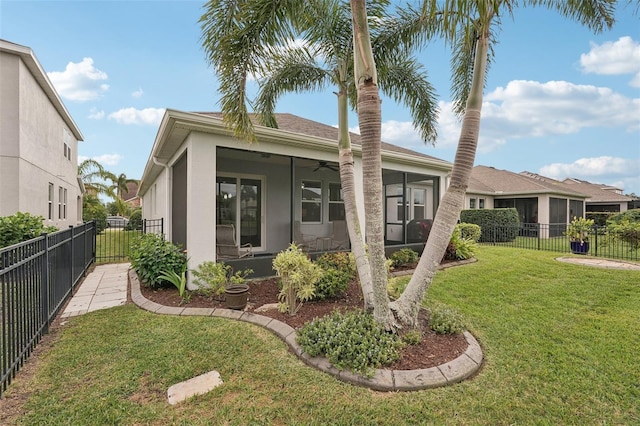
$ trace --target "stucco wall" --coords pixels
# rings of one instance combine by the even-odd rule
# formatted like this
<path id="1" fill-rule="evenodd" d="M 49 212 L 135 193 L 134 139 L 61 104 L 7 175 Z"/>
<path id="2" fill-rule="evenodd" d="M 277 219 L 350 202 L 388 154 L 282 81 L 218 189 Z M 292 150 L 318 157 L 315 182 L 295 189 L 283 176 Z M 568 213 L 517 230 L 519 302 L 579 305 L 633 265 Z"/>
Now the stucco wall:
<path id="1" fill-rule="evenodd" d="M 18 56 L 3 52 L 1 61 L 2 83 L 0 87 L 1 124 L 0 128 L 2 165 L 0 169 L 0 215 L 12 215 L 18 211 L 27 212 L 45 217 L 45 223 L 63 228 L 74 225 L 79 221 L 77 203 L 80 192 L 77 181 L 77 140 L 27 67 Z M 58 216 L 59 187 L 67 189 L 66 218 Z M 49 183 L 54 183 L 54 215 L 50 221 L 48 217 Z M 64 142 L 71 148 L 71 159 L 65 157 Z"/>

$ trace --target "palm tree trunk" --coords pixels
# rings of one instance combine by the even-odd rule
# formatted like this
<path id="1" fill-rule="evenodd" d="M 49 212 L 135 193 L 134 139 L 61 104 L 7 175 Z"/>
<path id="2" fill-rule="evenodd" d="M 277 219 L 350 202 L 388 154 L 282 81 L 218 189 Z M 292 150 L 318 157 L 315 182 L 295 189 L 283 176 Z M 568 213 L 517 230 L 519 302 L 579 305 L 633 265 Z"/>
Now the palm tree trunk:
<path id="1" fill-rule="evenodd" d="M 398 300 L 392 303 L 391 307 L 402 326 L 416 327 L 420 305 L 431 283 L 446 249 L 464 204 L 464 198 L 474 163 L 479 133 L 484 82 L 488 49 L 489 33 L 487 24 L 486 28 L 481 34 L 476 43 L 473 78 L 469 97 L 468 97 L 459 141 L 451 177 L 450 185 L 440 203 L 426 246 L 415 271 L 407 287 Z"/>
<path id="2" fill-rule="evenodd" d="M 384 251 L 381 149 L 381 103 L 377 81 L 376 69 L 368 29 L 365 0 L 351 0 L 351 6 L 353 21 L 354 47 L 354 65 L 358 96 L 357 107 L 362 144 L 362 151 L 365 209 L 365 233 L 369 250 L 374 300 L 374 320 L 386 329 L 393 330 L 397 327 L 390 309 L 387 291 L 387 274 Z"/>
<path id="3" fill-rule="evenodd" d="M 355 183 L 354 162 L 349 133 L 348 122 L 348 108 L 347 89 L 342 85 L 338 94 L 339 139 L 338 138 L 340 176 L 343 193 L 346 220 L 351 244 L 351 250 L 354 255 L 359 278 L 363 294 L 365 311 L 372 311 L 374 304 L 370 265 L 364 246 L 360 225 L 356 199 Z"/>

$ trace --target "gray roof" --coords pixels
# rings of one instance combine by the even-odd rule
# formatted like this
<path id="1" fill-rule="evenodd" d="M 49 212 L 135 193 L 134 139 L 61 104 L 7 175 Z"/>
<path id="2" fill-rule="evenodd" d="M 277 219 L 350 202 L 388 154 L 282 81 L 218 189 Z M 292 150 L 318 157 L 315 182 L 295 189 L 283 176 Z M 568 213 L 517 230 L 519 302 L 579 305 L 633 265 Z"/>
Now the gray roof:
<path id="1" fill-rule="evenodd" d="M 608 185 L 592 183 L 582 180 L 572 178 L 568 178 L 563 181 L 563 183 L 572 187 L 577 191 L 587 194 L 589 197 L 588 202 L 597 203 L 614 202 L 612 203 L 628 202 L 634 199 L 618 193 L 620 189 Z"/>
<path id="2" fill-rule="evenodd" d="M 528 172 L 516 173 L 510 171 L 497 169 L 493 167 L 484 166 L 480 165 L 473 168 L 472 174 L 467 192 L 501 196 L 531 195 L 544 193 L 549 194 L 558 194 L 578 198 L 587 198 L 587 195 L 574 189 L 568 185 L 556 180 Z"/>
<path id="3" fill-rule="evenodd" d="M 339 135 L 338 128 L 294 115 L 289 113 L 274 113 L 279 129 L 296 133 L 328 139 L 337 141 Z M 439 161 L 444 161 L 444 160 L 418 152 L 384 142 L 382 142 L 382 149 L 386 151 L 409 154 Z M 361 145 L 361 139 L 360 135 L 350 132 L 351 143 L 355 145 Z M 197 114 L 206 115 L 218 118 L 223 118 L 222 112 L 197 112 Z M 257 124 L 257 114 L 250 114 L 251 119 L 254 124 Z"/>

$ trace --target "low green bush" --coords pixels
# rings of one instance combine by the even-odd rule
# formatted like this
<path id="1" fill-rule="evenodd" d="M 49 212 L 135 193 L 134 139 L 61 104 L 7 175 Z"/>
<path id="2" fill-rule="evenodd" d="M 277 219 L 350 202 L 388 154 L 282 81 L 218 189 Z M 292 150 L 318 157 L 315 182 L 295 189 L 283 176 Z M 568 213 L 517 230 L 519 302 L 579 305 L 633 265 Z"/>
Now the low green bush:
<path id="1" fill-rule="evenodd" d="M 44 217 L 33 215 L 27 212 L 19 212 L 10 216 L 0 217 L 0 248 L 5 247 L 32 239 L 37 237 L 44 233 L 51 233 L 59 231 L 57 227 L 43 224 Z"/>
<path id="2" fill-rule="evenodd" d="M 461 232 L 457 226 L 453 233 L 442 260 L 466 260 L 474 257 L 478 249 L 478 244 L 471 239 L 463 238 L 460 236 Z"/>
<path id="3" fill-rule="evenodd" d="M 133 211 L 129 217 L 129 221 L 125 227 L 125 230 L 142 230 L 143 224 L 142 214 L 142 210 L 139 208 Z"/>
<path id="4" fill-rule="evenodd" d="M 326 253 L 316 259 L 315 263 L 325 271 L 332 269 L 343 271 L 352 277 L 355 278 L 357 270 L 356 271 L 355 258 L 351 252 L 332 252 L 330 253 Z"/>
<path id="5" fill-rule="evenodd" d="M 314 295 L 311 299 L 316 300 L 321 300 L 338 297 L 344 294 L 348 288 L 349 284 L 353 277 L 348 272 L 335 269 L 329 269 L 323 271 L 322 277 L 316 282 Z"/>
<path id="6" fill-rule="evenodd" d="M 395 268 L 402 266 L 409 265 L 413 264 L 417 262 L 419 257 L 417 252 L 409 248 L 403 248 L 391 254 L 389 258 L 392 261 L 391 266 Z"/>
<path id="7" fill-rule="evenodd" d="M 347 313 L 335 312 L 330 315 L 305 324 L 298 332 L 297 341 L 310 356 L 324 356 L 335 366 L 341 369 L 349 369 L 357 373 L 371 377 L 375 368 L 391 364 L 400 357 L 400 350 L 403 344 L 397 335 L 386 331 L 375 323 L 372 315 L 362 311 L 352 311 Z"/>
<path id="8" fill-rule="evenodd" d="M 478 242 L 481 236 L 481 228 L 479 225 L 471 223 L 460 223 L 456 225 L 456 229 L 459 231 L 461 238 L 472 240 L 474 242 Z"/>
<path id="9" fill-rule="evenodd" d="M 629 245 L 629 250 L 637 250 L 640 246 L 640 221 L 633 221 L 627 217 L 617 222 L 611 222 L 607 228 L 608 233 L 615 239 L 625 242 Z"/>
<path id="10" fill-rule="evenodd" d="M 181 248 L 164 239 L 162 235 L 153 233 L 147 233 L 139 236 L 132 241 L 129 254 L 132 268 L 137 272 L 142 282 L 147 286 L 153 288 L 163 287 L 173 285 L 166 280 L 161 278 L 162 274 L 168 271 L 173 271 L 177 274 L 181 273 L 187 261 L 186 257 Z"/>
<path id="11" fill-rule="evenodd" d="M 462 316 L 454 310 L 441 305 L 434 305 L 429 310 L 429 325 L 432 330 L 439 334 L 457 334 L 462 333 L 465 329 L 464 321 Z"/>

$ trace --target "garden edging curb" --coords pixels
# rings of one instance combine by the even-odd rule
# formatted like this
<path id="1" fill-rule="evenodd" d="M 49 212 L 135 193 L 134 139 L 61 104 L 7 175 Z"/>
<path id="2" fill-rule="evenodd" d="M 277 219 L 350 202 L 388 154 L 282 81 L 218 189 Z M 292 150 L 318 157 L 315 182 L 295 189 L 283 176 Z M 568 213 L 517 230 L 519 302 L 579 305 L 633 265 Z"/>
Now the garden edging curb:
<path id="1" fill-rule="evenodd" d="M 128 273 L 132 302 L 143 309 L 157 314 L 191 316 L 204 316 L 219 317 L 238 320 L 254 324 L 269 330 L 286 342 L 290 349 L 294 353 L 306 364 L 331 375 L 344 382 L 380 391 L 412 391 L 439 387 L 457 383 L 472 376 L 480 369 L 483 359 L 482 348 L 470 332 L 464 332 L 464 336 L 469 345 L 466 351 L 454 360 L 438 366 L 425 369 L 413 370 L 398 370 L 376 369 L 374 375 L 370 378 L 358 375 L 346 370 L 341 370 L 335 367 L 324 357 L 309 357 L 296 342 L 296 332 L 291 326 L 275 319 L 250 312 L 219 308 L 205 308 L 171 307 L 160 305 L 145 298 L 141 293 L 139 276 L 132 268 Z"/>

